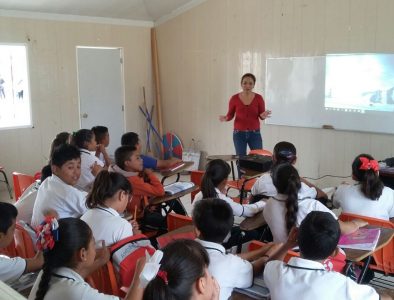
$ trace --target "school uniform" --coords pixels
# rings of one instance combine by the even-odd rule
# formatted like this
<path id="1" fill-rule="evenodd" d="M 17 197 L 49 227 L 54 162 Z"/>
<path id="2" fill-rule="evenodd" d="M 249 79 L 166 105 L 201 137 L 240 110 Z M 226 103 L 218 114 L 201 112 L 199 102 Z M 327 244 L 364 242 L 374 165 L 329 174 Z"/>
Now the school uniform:
<path id="1" fill-rule="evenodd" d="M 278 194 L 274 197 L 269 198 L 263 211 L 263 215 L 272 233 L 274 243 L 282 243 L 286 242 L 288 235 L 286 227 L 285 217 L 286 211 L 286 205 L 287 195 L 282 194 Z M 309 212 L 314 211 L 318 211 L 329 212 L 336 220 L 337 218 L 334 213 L 318 201 L 314 199 L 307 198 L 305 199 L 298 199 L 298 210 L 297 215 L 296 226 L 299 227 L 303 219 L 307 216 Z"/>
<path id="2" fill-rule="evenodd" d="M 231 207 L 233 211 L 234 216 L 243 217 L 251 217 L 253 216 L 264 209 L 265 203 L 264 201 L 257 201 L 256 203 L 252 204 L 245 204 L 243 205 L 236 202 L 222 193 L 221 193 L 219 189 L 215 188 L 216 194 L 217 192 L 217 197 L 227 202 Z M 197 193 L 193 201 L 193 207 L 199 201 L 203 199 L 203 195 L 201 191 Z"/>
<path id="3" fill-rule="evenodd" d="M 264 281 L 270 291 L 271 300 L 293 299 L 314 300 L 318 299 L 323 300 L 342 299 L 347 300 L 378 300 L 379 296 L 375 290 L 370 286 L 358 284 L 351 279 L 337 272 L 326 271 L 321 263 L 297 257 L 292 257 L 287 264 L 281 261 L 271 261 L 266 264 L 264 271 Z"/>
<path id="4" fill-rule="evenodd" d="M 31 225 L 34 227 L 40 224 L 44 219 L 44 214 L 49 210 L 56 210 L 59 219 L 63 218 L 72 217 L 78 218 L 87 211 L 86 202 L 86 197 L 87 193 L 79 190 L 63 182 L 60 178 L 53 174 L 53 175 L 47 178 L 40 186 L 37 195 L 33 210 Z"/>
<path id="5" fill-rule="evenodd" d="M 36 198 L 37 197 L 38 189 L 40 185 L 40 181 L 35 181 L 37 182 L 32 183 L 23 193 L 16 203 L 14 204 L 18 211 L 17 220 L 18 221 L 22 220 L 23 221 L 30 224 L 32 217 L 33 209 Z"/>
<path id="6" fill-rule="evenodd" d="M 272 177 L 270 173 L 264 173 L 254 184 L 251 190 L 252 195 L 263 195 L 269 197 L 273 197 L 277 195 L 278 193 L 276 188 L 273 183 Z M 306 198 L 310 198 L 315 199 L 317 195 L 317 191 L 314 187 L 310 187 L 303 182 L 301 182 L 301 187 L 298 193 L 298 198 L 301 199 Z"/>
<path id="7" fill-rule="evenodd" d="M 95 177 L 92 173 L 92 169 L 91 168 L 96 162 L 98 166 L 104 167 L 104 163 L 97 157 L 93 154 L 96 152 L 91 152 L 85 149 L 80 149 L 81 155 L 81 174 L 79 179 L 76 185 L 76 189 L 77 188 L 84 191 L 89 192 L 92 186 L 95 179 Z"/>
<path id="8" fill-rule="evenodd" d="M 132 227 L 131 223 L 121 217 L 117 211 L 112 208 L 108 207 L 103 207 L 99 206 L 88 210 L 81 218 L 81 220 L 85 221 L 90 227 L 92 229 L 93 235 L 96 241 L 104 240 L 106 245 L 108 246 L 112 245 L 125 238 L 129 237 L 133 235 Z"/>
<path id="9" fill-rule="evenodd" d="M 246 288 L 251 286 L 253 282 L 253 268 L 251 263 L 233 254 L 226 254 L 225 249 L 222 245 L 215 243 L 202 240 L 196 239 L 207 251 L 210 259 L 210 263 L 208 268 L 210 273 L 217 281 L 220 287 L 220 300 L 225 300 L 229 299 L 234 288 Z"/>
<path id="10" fill-rule="evenodd" d="M 7 284 L 10 284 L 19 278 L 24 272 L 26 268 L 26 260 L 20 257 L 15 257 L 11 258 L 7 256 L 3 255 L 0 255 L 0 280 Z"/>
<path id="11" fill-rule="evenodd" d="M 71 269 L 65 267 L 61 267 L 53 271 L 51 276 L 49 288 L 43 300 L 58 300 L 62 299 L 73 300 L 119 300 L 119 298 L 115 296 L 110 295 L 106 295 L 93 288 L 87 283 L 84 280 L 78 273 Z M 41 278 L 42 274 L 42 270 L 38 276 L 36 281 L 32 289 L 28 298 L 30 300 L 34 300 L 36 296 Z"/>
<path id="12" fill-rule="evenodd" d="M 375 218 L 387 220 L 394 217 L 394 192 L 391 188 L 387 187 L 383 187 L 382 195 L 376 200 L 372 200 L 366 197 L 361 190 L 361 184 L 356 184 L 354 185 L 340 185 L 336 191 L 333 196 L 333 200 L 334 206 L 338 208 L 341 207 L 343 212 L 349 213 Z"/>

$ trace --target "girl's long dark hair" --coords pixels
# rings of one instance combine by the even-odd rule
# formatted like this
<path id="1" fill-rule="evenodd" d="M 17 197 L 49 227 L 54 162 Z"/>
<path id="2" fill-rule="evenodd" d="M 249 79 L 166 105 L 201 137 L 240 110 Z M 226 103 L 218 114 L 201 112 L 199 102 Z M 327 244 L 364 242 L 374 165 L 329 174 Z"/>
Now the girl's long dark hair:
<path id="1" fill-rule="evenodd" d="M 132 188 L 130 182 L 121 174 L 114 172 L 109 172 L 106 170 L 101 170 L 97 176 L 94 181 L 92 189 L 88 195 L 86 199 L 86 206 L 91 209 L 96 207 L 100 205 L 105 207 L 105 200 L 112 197 L 120 190 L 131 194 Z"/>
<path id="2" fill-rule="evenodd" d="M 218 196 L 215 190 L 215 188 L 229 176 L 231 169 L 229 165 L 224 161 L 220 159 L 214 159 L 209 162 L 206 167 L 206 170 L 203 176 L 201 184 L 201 191 L 204 198 L 215 198 Z"/>
<path id="3" fill-rule="evenodd" d="M 283 141 L 276 144 L 273 150 L 273 154 L 275 157 L 275 163 L 273 166 L 283 163 L 293 163 L 296 159 L 297 158 L 296 153 L 297 155 L 295 146 L 291 143 L 289 142 Z"/>
<path id="4" fill-rule="evenodd" d="M 360 157 L 364 157 L 370 160 L 375 160 L 372 156 L 368 154 L 359 154 L 354 160 L 352 164 L 352 172 L 356 180 L 361 183 L 361 190 L 366 197 L 372 200 L 378 200 L 382 194 L 384 185 L 380 179 L 378 173 L 372 169 L 364 170 L 360 170 L 360 167 L 362 164 Z"/>
<path id="5" fill-rule="evenodd" d="M 176 240 L 166 246 L 163 250 L 163 256 L 161 263 L 160 270 L 166 272 L 167 280 L 167 284 L 160 276 L 156 276 L 147 286 L 144 292 L 143 300 L 189 300 L 192 296 L 193 286 L 197 280 L 205 275 L 205 270 L 209 264 L 209 257 L 206 251 L 201 244 L 193 240 Z"/>
<path id="6" fill-rule="evenodd" d="M 44 251 L 44 262 L 41 279 L 40 281 L 35 300 L 43 300 L 50 287 L 50 282 L 52 274 L 56 268 L 64 267 L 75 268 L 75 263 L 73 259 L 76 252 L 83 248 L 87 249 L 92 238 L 92 232 L 89 226 L 83 221 L 77 218 L 66 218 L 58 220 L 59 226 L 59 240 L 55 242 L 55 246 L 50 250 Z"/>
<path id="7" fill-rule="evenodd" d="M 279 193 L 284 194 L 288 196 L 286 202 L 286 212 L 285 217 L 287 232 L 289 233 L 292 227 L 296 224 L 298 209 L 298 192 L 301 187 L 301 183 L 299 175 L 296 169 L 290 164 L 284 163 L 276 166 L 273 171 L 273 182 L 278 192 Z"/>
<path id="8" fill-rule="evenodd" d="M 92 139 L 94 135 L 94 133 L 92 130 L 86 129 L 81 129 L 72 134 L 72 141 L 71 143 L 75 146 L 81 149 L 86 149 L 86 144 L 90 142 Z"/>

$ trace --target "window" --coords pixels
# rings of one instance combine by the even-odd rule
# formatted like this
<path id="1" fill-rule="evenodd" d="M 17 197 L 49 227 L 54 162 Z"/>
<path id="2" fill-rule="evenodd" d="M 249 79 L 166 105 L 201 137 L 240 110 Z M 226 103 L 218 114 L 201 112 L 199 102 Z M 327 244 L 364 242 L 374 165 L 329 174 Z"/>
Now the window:
<path id="1" fill-rule="evenodd" d="M 0 44 L 0 129 L 32 126 L 30 101 L 30 97 L 28 77 L 27 52 L 27 49 L 25 45 L 8 45 Z"/>

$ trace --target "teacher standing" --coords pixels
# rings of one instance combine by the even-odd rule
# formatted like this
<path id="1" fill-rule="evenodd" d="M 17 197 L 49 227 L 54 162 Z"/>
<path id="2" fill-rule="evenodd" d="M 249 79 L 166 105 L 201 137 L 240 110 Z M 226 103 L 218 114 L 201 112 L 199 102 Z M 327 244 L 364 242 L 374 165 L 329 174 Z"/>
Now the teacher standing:
<path id="1" fill-rule="evenodd" d="M 255 85 L 256 79 L 254 75 L 250 73 L 247 73 L 242 76 L 241 81 L 242 92 L 236 94 L 232 96 L 229 102 L 229 107 L 227 115 L 219 117 L 219 120 L 223 122 L 232 120 L 235 114 L 233 137 L 234 144 L 237 155 L 246 155 L 247 144 L 251 150 L 256 149 L 263 149 L 263 144 L 260 129 L 260 120 L 264 120 L 271 115 L 271 111 L 265 109 L 265 103 L 263 97 L 259 94 L 252 92 Z"/>

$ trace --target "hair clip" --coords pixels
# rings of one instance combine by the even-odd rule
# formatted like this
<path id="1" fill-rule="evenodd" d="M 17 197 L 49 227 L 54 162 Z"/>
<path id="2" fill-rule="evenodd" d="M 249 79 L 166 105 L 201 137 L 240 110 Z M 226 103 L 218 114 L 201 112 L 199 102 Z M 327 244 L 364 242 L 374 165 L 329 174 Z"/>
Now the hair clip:
<path id="1" fill-rule="evenodd" d="M 139 277 L 140 279 L 140 284 L 142 288 L 145 288 L 151 280 L 152 280 L 158 275 L 160 267 L 160 262 L 163 256 L 163 252 L 160 250 L 156 250 L 154 254 L 151 257 L 147 251 L 145 251 L 146 258 L 146 262 L 144 267 Z M 168 284 L 168 280 L 162 279 L 166 282 L 167 281 Z M 165 278 L 167 278 L 167 274 L 166 272 Z"/>
<path id="2" fill-rule="evenodd" d="M 167 285 L 168 285 L 168 281 L 167 272 L 163 270 L 159 270 L 157 274 L 157 277 L 161 278 L 165 283 Z"/>
<path id="3" fill-rule="evenodd" d="M 59 240 L 59 230 L 58 232 L 59 225 L 56 219 L 57 218 L 47 216 L 43 222 L 38 226 L 36 230 L 37 234 L 37 243 L 36 243 L 38 250 L 45 251 L 47 251 L 53 249 L 55 242 Z"/>
<path id="4" fill-rule="evenodd" d="M 359 168 L 359 170 L 367 170 L 371 169 L 376 172 L 379 171 L 379 166 L 378 161 L 371 159 L 370 161 L 368 158 L 364 157 L 360 157 L 361 164 Z"/>

